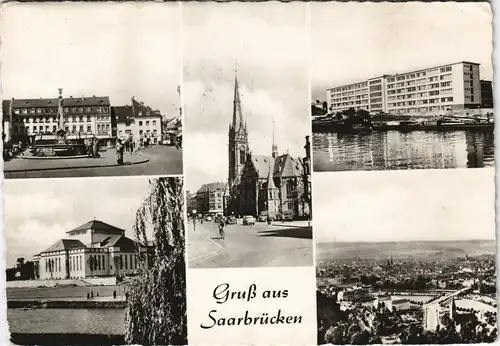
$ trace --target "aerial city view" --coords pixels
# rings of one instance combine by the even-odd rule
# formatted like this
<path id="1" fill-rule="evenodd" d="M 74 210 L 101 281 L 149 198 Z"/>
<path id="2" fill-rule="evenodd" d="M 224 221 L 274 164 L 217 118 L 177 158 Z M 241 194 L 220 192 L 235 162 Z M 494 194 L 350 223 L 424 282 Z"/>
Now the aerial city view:
<path id="1" fill-rule="evenodd" d="M 331 220 L 329 227 L 322 223 L 315 225 L 316 252 L 318 344 L 430 344 L 491 343 L 497 339 L 496 252 L 494 217 L 494 169 L 478 171 L 462 170 L 447 174 L 442 171 L 428 171 L 423 175 L 416 172 L 396 173 L 366 173 L 362 176 L 337 178 L 335 184 L 327 188 L 328 175 L 315 180 L 314 192 L 319 201 L 336 209 L 333 213 L 324 208 L 316 208 L 315 220 Z M 360 196 L 367 188 L 376 199 L 361 200 Z M 346 222 L 356 214 L 363 214 L 362 220 Z"/>
<path id="2" fill-rule="evenodd" d="M 275 17 L 279 12 L 279 6 L 252 7 L 252 11 L 247 12 L 247 6 L 233 7 L 218 7 L 217 13 L 212 6 L 187 4 L 183 8 L 185 30 L 184 57 L 185 125 L 187 133 L 184 151 L 186 166 L 188 224 L 188 262 L 190 268 L 313 266 L 313 246 L 311 221 L 310 156 L 308 102 L 307 53 L 294 47 L 298 44 L 305 44 L 305 8 L 302 3 L 289 7 L 290 17 Z M 231 18 L 232 31 L 228 32 L 221 22 L 224 13 Z M 214 50 L 209 37 L 218 37 L 221 50 Z M 293 35 L 296 39 L 293 43 L 285 38 Z M 231 38 L 240 33 L 241 38 L 236 41 Z"/>
<path id="3" fill-rule="evenodd" d="M 477 168 L 494 166 L 494 127 L 492 82 L 493 75 L 491 10 L 489 5 L 465 4 L 434 4 L 431 12 L 424 3 L 407 3 L 403 9 L 398 4 L 368 4 L 356 9 L 358 25 L 353 24 L 350 14 L 354 9 L 355 3 L 338 4 L 333 8 L 321 3 L 312 4 L 312 39 L 313 43 L 312 64 L 312 95 L 314 100 L 311 105 L 313 138 L 314 171 L 391 170 L 437 168 Z M 342 54 L 328 51 L 334 47 L 344 46 L 347 41 L 357 44 L 346 44 Z M 408 21 L 418 19 L 415 25 L 400 25 Z M 370 56 L 375 63 L 366 63 L 366 56 Z M 353 27 L 364 27 L 363 31 L 349 29 Z M 414 36 L 417 31 L 420 35 L 415 39 L 406 39 Z M 474 26 L 473 33 L 463 33 Z M 333 53 L 337 63 L 330 63 Z M 386 24 L 382 30 L 380 25 L 381 20 Z"/>
<path id="4" fill-rule="evenodd" d="M 176 7 L 164 6 L 155 15 L 172 20 L 154 21 L 139 28 L 137 35 L 150 37 L 142 45 L 142 52 L 148 52 L 146 60 L 142 53 L 127 65 L 114 63 L 121 59 L 123 48 L 113 37 L 121 35 L 132 27 L 127 19 L 118 23 L 96 42 L 87 38 L 99 36 L 98 30 L 104 26 L 85 21 L 75 8 L 52 8 L 48 14 L 53 19 L 41 18 L 35 8 L 11 9 L 9 19 L 3 23 L 6 33 L 15 32 L 13 36 L 22 36 L 31 43 L 28 51 L 26 45 L 19 45 L 13 40 L 6 40 L 2 48 L 2 107 L 3 121 L 2 126 L 4 173 L 6 179 L 33 178 L 114 176 L 182 174 L 181 59 L 174 54 L 163 54 L 163 49 L 178 51 L 179 18 Z M 31 54 L 31 50 L 45 50 L 44 42 L 48 36 L 54 40 L 50 50 L 43 56 Z M 150 7 L 138 12 L 137 23 L 152 14 Z M 34 17 L 27 26 L 20 24 Z M 97 17 L 106 26 L 106 18 Z M 80 14 L 93 13 L 90 8 Z"/>

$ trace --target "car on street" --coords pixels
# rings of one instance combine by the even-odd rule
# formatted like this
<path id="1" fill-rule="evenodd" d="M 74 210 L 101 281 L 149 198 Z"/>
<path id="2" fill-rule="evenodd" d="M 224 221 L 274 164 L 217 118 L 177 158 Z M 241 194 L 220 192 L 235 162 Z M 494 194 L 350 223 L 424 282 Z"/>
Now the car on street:
<path id="1" fill-rule="evenodd" d="M 233 216 L 229 216 L 228 218 L 227 216 L 226 223 L 226 224 L 231 225 L 235 224 L 237 223 L 237 219 Z"/>
<path id="2" fill-rule="evenodd" d="M 210 216 L 206 216 L 205 219 L 205 221 L 209 222 L 212 221 L 212 217 Z"/>
<path id="3" fill-rule="evenodd" d="M 243 221 L 243 225 L 255 225 L 256 221 L 255 217 L 254 217 L 250 215 L 246 215 L 245 217 L 244 215 Z"/>
<path id="4" fill-rule="evenodd" d="M 267 211 L 263 211 L 259 214 L 258 219 L 258 221 L 261 222 L 265 222 L 267 221 L 268 213 Z"/>
<path id="5" fill-rule="evenodd" d="M 284 221 L 293 221 L 294 216 L 292 212 L 288 211 L 284 211 L 286 212 L 283 212 L 282 219 Z"/>

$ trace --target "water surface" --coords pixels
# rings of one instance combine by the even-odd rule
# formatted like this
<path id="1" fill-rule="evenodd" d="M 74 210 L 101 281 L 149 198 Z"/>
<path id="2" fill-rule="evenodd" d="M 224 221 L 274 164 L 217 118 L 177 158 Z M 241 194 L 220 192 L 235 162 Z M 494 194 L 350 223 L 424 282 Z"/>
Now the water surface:
<path id="1" fill-rule="evenodd" d="M 388 131 L 363 134 L 313 133 L 313 167 L 315 171 L 386 170 L 462 168 L 494 167 L 494 139 L 493 132 L 471 131 L 454 131 L 450 132 L 424 131 L 401 132 L 397 131 Z"/>

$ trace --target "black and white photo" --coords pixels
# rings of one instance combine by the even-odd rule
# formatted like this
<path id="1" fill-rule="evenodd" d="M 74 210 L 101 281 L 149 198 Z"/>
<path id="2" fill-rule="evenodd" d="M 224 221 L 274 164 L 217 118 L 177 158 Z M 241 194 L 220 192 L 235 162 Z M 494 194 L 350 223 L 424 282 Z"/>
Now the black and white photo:
<path id="1" fill-rule="evenodd" d="M 180 10 L 178 4 L 149 4 L 138 9 L 134 3 L 122 4 L 109 3 L 95 4 L 64 3 L 60 4 L 21 4 L 5 6 L 2 18 L 2 75 L 3 153 L 5 178 L 32 178 L 182 174 L 182 146 L 181 91 L 182 60 L 180 46 Z"/>
<path id="2" fill-rule="evenodd" d="M 495 342 L 497 337 L 497 313 L 494 169 L 486 168 L 482 170 L 438 170 L 395 172 L 321 173 L 314 176 L 317 297 L 318 344 L 324 344 L 475 344 Z"/>
<path id="3" fill-rule="evenodd" d="M 311 3 L 311 27 L 312 55 L 311 59 L 313 155 L 313 171 L 394 170 L 444 168 L 474 168 L 494 166 L 494 120 L 492 82 L 493 75 L 492 56 L 492 13 L 489 3 L 385 3 Z"/>
<path id="4" fill-rule="evenodd" d="M 311 215 L 310 166 L 310 144 L 308 68 L 308 47 L 306 4 L 217 4 L 187 3 L 183 5 L 184 93 L 186 130 L 189 134 L 185 140 L 187 198 L 189 222 L 188 231 L 189 268 L 267 267 L 274 266 L 309 266 L 313 264 Z"/>
<path id="5" fill-rule="evenodd" d="M 12 344 L 20 345 L 120 345 L 124 344 L 159 345 L 187 345 L 185 238 L 184 229 L 184 193 L 182 177 L 166 177 L 150 179 L 143 177 L 123 177 L 119 179 L 111 178 L 10 180 L 3 186 L 7 202 L 5 211 L 6 279 L 7 320 Z"/>

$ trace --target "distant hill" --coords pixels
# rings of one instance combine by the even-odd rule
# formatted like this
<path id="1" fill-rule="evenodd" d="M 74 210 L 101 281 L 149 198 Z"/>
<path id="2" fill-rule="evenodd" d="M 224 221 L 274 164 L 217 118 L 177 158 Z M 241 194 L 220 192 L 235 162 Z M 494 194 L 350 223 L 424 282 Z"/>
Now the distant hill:
<path id="1" fill-rule="evenodd" d="M 391 255 L 394 259 L 405 260 L 409 260 L 413 259 L 418 260 L 444 260 L 467 255 L 471 256 L 475 256 L 483 254 L 495 254 L 496 250 L 496 245 L 494 240 L 470 240 L 466 241 L 417 241 L 395 242 L 340 242 L 318 243 L 316 246 L 316 257 L 317 261 L 331 260 L 362 259 L 388 259 Z"/>

